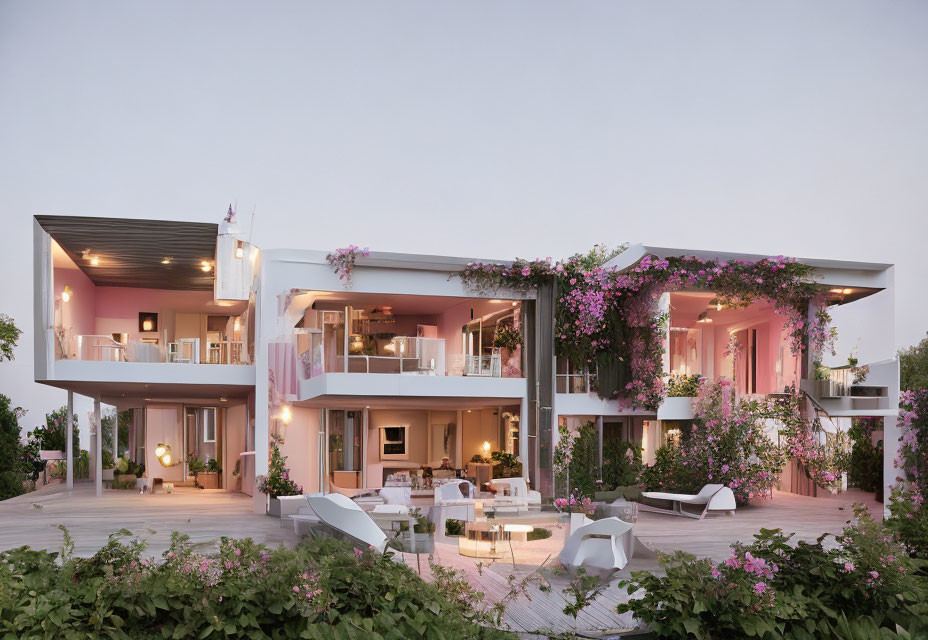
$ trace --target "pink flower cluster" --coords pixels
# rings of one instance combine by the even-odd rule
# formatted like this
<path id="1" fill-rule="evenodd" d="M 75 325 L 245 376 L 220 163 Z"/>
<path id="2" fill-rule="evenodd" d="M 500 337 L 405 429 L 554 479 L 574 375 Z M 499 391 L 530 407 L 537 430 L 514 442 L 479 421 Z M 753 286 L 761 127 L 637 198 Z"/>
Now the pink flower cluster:
<path id="1" fill-rule="evenodd" d="M 345 286 L 349 286 L 351 282 L 351 274 L 358 256 L 367 256 L 371 253 L 368 248 L 360 248 L 354 245 L 350 245 L 345 248 L 338 248 L 334 252 L 327 255 L 326 259 L 340 279 L 345 281 Z"/>

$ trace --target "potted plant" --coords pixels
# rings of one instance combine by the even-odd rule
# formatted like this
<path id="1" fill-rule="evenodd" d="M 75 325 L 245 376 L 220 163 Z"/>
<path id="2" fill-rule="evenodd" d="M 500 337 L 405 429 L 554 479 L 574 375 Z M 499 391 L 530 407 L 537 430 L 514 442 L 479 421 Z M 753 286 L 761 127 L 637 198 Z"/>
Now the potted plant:
<path id="1" fill-rule="evenodd" d="M 510 358 L 523 343 L 523 338 L 521 332 L 512 325 L 513 324 L 502 324 L 497 326 L 493 339 L 493 347 L 501 348 L 501 361 L 506 364 Z"/>
<path id="2" fill-rule="evenodd" d="M 115 469 L 114 488 L 119 489 L 133 489 L 136 487 L 137 479 L 142 476 L 144 469 L 144 465 L 138 464 L 125 458 L 120 457 L 116 460 Z"/>
<path id="3" fill-rule="evenodd" d="M 494 465 L 492 471 L 493 478 L 515 478 L 522 477 L 522 464 L 515 455 L 502 451 L 493 451 L 491 454 L 491 460 Z"/>
<path id="4" fill-rule="evenodd" d="M 103 471 L 102 476 L 102 480 L 104 483 L 108 482 L 112 484 L 114 480 L 114 461 L 112 453 L 108 450 L 104 449 L 102 453 L 102 467 Z"/>
<path id="5" fill-rule="evenodd" d="M 187 460 L 187 467 L 188 473 L 192 474 L 194 478 L 194 486 L 198 488 L 203 488 L 199 482 L 199 475 L 206 471 L 206 463 L 190 453 Z"/>
<path id="6" fill-rule="evenodd" d="M 219 460 L 215 458 L 211 458 L 206 461 L 205 470 L 199 474 L 199 481 L 203 489 L 219 489 L 219 474 L 222 470 Z"/>
<path id="7" fill-rule="evenodd" d="M 268 496 L 268 503 L 267 512 L 269 516 L 281 517 L 281 506 L 278 497 L 282 496 L 301 495 L 303 489 L 289 478 L 289 470 L 285 466 L 286 457 L 281 455 L 279 447 L 279 437 L 271 435 L 271 449 L 268 474 L 258 479 L 258 487 L 260 491 Z"/>
<path id="8" fill-rule="evenodd" d="M 815 382 L 814 380 L 816 395 L 820 398 L 831 398 L 838 397 L 838 385 L 836 381 L 831 379 L 831 369 L 820 362 L 813 362 L 814 370 Z"/>

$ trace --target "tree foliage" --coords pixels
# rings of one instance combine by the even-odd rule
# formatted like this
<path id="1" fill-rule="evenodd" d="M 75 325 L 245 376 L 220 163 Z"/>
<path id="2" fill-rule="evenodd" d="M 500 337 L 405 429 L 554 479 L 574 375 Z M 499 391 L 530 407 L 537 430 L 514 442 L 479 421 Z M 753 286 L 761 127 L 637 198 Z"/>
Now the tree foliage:
<path id="1" fill-rule="evenodd" d="M 928 389 L 928 336 L 915 345 L 899 350 L 898 355 L 900 363 L 900 386 L 903 391 L 913 391 L 921 389 Z"/>
<path id="2" fill-rule="evenodd" d="M 13 349 L 17 346 L 18 341 L 22 333 L 16 326 L 12 318 L 4 314 L 0 314 L 0 362 L 5 360 L 9 361 L 14 359 Z"/>
<path id="3" fill-rule="evenodd" d="M 26 412 L 20 408 L 11 406 L 10 400 L 7 396 L 0 394 L 0 501 L 24 493 L 23 484 L 28 471 L 27 464 L 24 460 L 25 451 L 20 439 L 20 429 L 19 420 Z"/>

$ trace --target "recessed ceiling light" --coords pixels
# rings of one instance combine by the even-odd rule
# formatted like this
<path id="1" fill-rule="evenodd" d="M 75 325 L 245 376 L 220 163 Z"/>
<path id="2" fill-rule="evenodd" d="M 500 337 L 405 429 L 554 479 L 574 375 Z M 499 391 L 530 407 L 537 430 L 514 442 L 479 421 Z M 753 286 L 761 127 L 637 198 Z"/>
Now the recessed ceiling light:
<path id="1" fill-rule="evenodd" d="M 170 257 L 167 256 L 163 258 L 162 257 L 161 264 L 167 265 L 172 263 L 173 259 L 174 258 Z"/>
<path id="2" fill-rule="evenodd" d="M 99 258 L 96 256 L 90 256 L 90 264 L 93 266 L 98 266 L 99 264 Z"/>
<path id="3" fill-rule="evenodd" d="M 212 266 L 210 262 L 205 260 L 204 260 L 202 261 L 201 262 L 201 267 L 202 271 L 207 272 L 211 270 Z"/>

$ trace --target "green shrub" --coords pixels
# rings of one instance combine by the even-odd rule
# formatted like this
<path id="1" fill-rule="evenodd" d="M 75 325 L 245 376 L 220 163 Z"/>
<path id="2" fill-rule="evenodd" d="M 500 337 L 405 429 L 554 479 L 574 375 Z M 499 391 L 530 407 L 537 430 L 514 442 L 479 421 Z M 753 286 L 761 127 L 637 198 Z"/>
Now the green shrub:
<path id="1" fill-rule="evenodd" d="M 666 397 L 694 397 L 698 394 L 700 380 L 703 377 L 699 374 L 687 375 L 673 375 L 668 379 Z"/>
<path id="2" fill-rule="evenodd" d="M 872 432 L 875 428 L 882 429 L 881 425 L 876 424 L 875 419 L 869 418 L 856 418 L 848 434 L 853 442 L 848 472 L 848 485 L 873 493 L 882 487 L 883 467 L 883 448 L 872 446 Z"/>
<path id="3" fill-rule="evenodd" d="M 891 516 L 884 523 L 891 531 L 898 535 L 901 541 L 906 547 L 910 556 L 928 561 L 928 508 L 920 501 L 916 502 L 916 493 L 910 488 L 904 489 L 894 488 L 888 506 Z"/>
<path id="4" fill-rule="evenodd" d="M 465 525 L 464 521 L 453 519 L 448 519 L 446 522 L 446 527 L 445 536 L 460 536 L 464 534 L 465 530 Z"/>
<path id="5" fill-rule="evenodd" d="M 598 460 L 598 436 L 594 422 L 588 422 L 580 427 L 570 449 L 570 461 L 568 467 L 569 490 L 579 490 L 584 496 L 593 497 L 599 479 Z"/>
<path id="6" fill-rule="evenodd" d="M 715 567 L 709 559 L 698 559 L 684 552 L 659 557 L 667 576 L 659 577 L 645 571 L 633 572 L 631 579 L 620 583 L 631 593 L 644 588 L 643 597 L 618 605 L 618 612 L 631 611 L 659 637 L 736 638 L 757 637 L 774 640 L 815 640 L 821 638 L 886 638 L 921 637 L 928 632 L 928 584 L 918 573 L 925 563 L 908 557 L 903 547 L 861 507 L 854 522 L 835 538 L 838 547 L 826 548 L 821 537 L 814 545 L 801 541 L 795 544 L 779 530 L 762 529 L 751 546 L 734 546 L 731 558 Z M 877 635 L 863 636 L 852 629 L 879 629 Z"/>
<path id="7" fill-rule="evenodd" d="M 540 527 L 536 527 L 531 531 L 527 535 L 526 539 L 529 541 L 543 540 L 551 537 L 553 533 L 549 529 Z"/>
<path id="8" fill-rule="evenodd" d="M 612 488 L 636 485 L 642 469 L 641 448 L 631 442 L 614 440 L 604 440 L 603 447 L 602 474 L 603 486 Z"/>
<path id="9" fill-rule="evenodd" d="M 123 541 L 130 532 L 122 531 L 90 559 L 71 558 L 69 537 L 62 555 L 22 548 L 0 553 L 0 634 L 5 638 L 112 638 L 116 639 L 193 638 L 289 638 L 478 639 L 513 638 L 510 634 L 480 624 L 487 618 L 475 610 L 476 597 L 443 579 L 437 586 L 423 581 L 409 568 L 375 552 L 330 539 L 314 539 L 294 549 L 270 550 L 250 540 L 222 539 L 219 554 L 201 555 L 190 545 L 186 536 L 175 534 L 171 547 L 157 563 L 143 558 L 144 544 L 133 540 Z"/>

